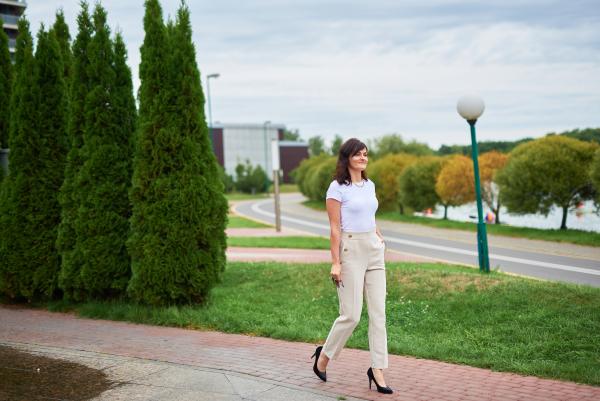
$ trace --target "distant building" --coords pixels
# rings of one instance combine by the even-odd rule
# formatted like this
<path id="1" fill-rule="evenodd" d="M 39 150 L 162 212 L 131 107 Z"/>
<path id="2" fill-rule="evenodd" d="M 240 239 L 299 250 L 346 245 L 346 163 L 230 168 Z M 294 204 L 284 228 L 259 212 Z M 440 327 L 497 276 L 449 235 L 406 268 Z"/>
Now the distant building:
<path id="1" fill-rule="evenodd" d="M 308 145 L 304 142 L 282 141 L 285 125 L 277 124 L 223 124 L 215 123 L 212 130 L 213 149 L 220 165 L 224 167 L 226 173 L 235 177 L 235 169 L 238 164 L 243 164 L 248 160 L 253 166 L 260 165 L 270 178 L 272 174 L 271 140 L 277 139 L 279 143 L 280 159 L 280 166 L 283 171 L 283 183 L 291 183 L 290 172 L 298 166 L 303 159 L 308 158 Z"/>
<path id="2" fill-rule="evenodd" d="M 0 0 L 0 18 L 3 22 L 3 28 L 9 39 L 9 51 L 13 60 L 16 48 L 16 40 L 18 33 L 18 20 L 25 10 L 27 6 L 26 1 L 10 0 Z"/>

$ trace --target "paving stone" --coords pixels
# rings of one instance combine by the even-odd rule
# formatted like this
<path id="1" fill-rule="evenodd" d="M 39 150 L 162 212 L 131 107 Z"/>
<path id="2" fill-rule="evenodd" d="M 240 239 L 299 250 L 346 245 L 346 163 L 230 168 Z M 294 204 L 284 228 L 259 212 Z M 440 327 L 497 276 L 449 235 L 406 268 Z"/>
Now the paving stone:
<path id="1" fill-rule="evenodd" d="M 165 369 L 138 379 L 131 380 L 138 384 L 157 385 L 159 382 L 162 387 L 166 387 L 189 390 L 200 390 L 208 392 L 224 394 L 235 394 L 235 390 L 225 375 L 221 373 L 216 373 L 185 367 L 171 366 Z"/>

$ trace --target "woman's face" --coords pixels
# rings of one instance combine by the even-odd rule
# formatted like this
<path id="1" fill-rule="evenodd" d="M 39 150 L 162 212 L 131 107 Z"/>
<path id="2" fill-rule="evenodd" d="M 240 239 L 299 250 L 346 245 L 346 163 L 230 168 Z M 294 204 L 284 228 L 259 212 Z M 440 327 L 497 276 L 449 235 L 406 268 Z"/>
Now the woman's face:
<path id="1" fill-rule="evenodd" d="M 366 169 L 368 162 L 368 152 L 366 148 L 364 148 L 349 158 L 349 167 L 352 169 L 360 171 L 364 171 Z"/>

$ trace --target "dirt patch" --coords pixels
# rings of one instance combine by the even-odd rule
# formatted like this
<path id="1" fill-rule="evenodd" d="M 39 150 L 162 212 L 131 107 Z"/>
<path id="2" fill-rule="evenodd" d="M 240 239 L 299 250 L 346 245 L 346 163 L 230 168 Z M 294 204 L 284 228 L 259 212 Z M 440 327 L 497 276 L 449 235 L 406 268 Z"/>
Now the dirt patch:
<path id="1" fill-rule="evenodd" d="M 98 396 L 113 385 L 108 379 L 104 372 L 80 364 L 27 353 L 10 347 L 0 346 L 0 401 L 61 400 L 88 400 Z"/>

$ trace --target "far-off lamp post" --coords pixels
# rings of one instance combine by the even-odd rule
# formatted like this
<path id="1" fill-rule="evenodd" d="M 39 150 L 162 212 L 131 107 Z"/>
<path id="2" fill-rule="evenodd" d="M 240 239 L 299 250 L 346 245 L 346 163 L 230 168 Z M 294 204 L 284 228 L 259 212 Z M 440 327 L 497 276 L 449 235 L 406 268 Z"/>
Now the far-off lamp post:
<path id="1" fill-rule="evenodd" d="M 472 150 L 472 157 L 474 169 L 474 174 L 476 197 L 478 214 L 477 237 L 479 264 L 480 271 L 485 272 L 489 272 L 489 259 L 487 238 L 486 227 L 483 218 L 483 213 L 478 161 L 478 152 L 475 127 L 477 120 L 482 114 L 485 108 L 484 102 L 479 96 L 471 95 L 467 95 L 460 98 L 457 103 L 457 111 L 468 123 L 470 127 Z"/>
<path id="2" fill-rule="evenodd" d="M 212 147 L 213 145 L 213 133 L 212 114 L 211 105 L 210 84 L 210 79 L 215 78 L 213 79 L 219 78 L 220 74 L 218 73 L 212 73 L 214 74 L 209 74 L 206 79 L 207 83 L 207 93 L 209 121 L 209 133 L 211 144 Z"/>

